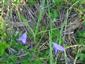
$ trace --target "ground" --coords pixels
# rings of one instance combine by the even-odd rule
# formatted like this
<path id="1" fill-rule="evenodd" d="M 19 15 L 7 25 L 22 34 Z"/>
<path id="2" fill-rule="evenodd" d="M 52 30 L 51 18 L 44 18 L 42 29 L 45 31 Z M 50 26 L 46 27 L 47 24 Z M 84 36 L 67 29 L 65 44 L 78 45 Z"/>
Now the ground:
<path id="1" fill-rule="evenodd" d="M 85 0 L 4 0 L 0 1 L 0 39 L 0 64 L 84 64 L 85 62 L 85 24 Z"/>

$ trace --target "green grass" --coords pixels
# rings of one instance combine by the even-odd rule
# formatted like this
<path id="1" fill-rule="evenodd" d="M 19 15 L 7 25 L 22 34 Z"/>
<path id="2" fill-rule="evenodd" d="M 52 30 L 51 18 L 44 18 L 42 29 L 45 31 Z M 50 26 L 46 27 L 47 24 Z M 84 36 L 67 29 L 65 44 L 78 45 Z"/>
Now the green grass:
<path id="1" fill-rule="evenodd" d="M 25 7 L 22 9 L 19 7 L 23 7 L 21 6 L 25 4 L 21 4 L 21 0 L 13 0 L 10 4 L 10 0 L 2 0 L 4 1 L 0 1 L 1 8 L 0 9 L 1 10 L 0 15 L 1 13 L 0 20 L 0 64 L 20 64 L 18 63 L 25 64 L 68 64 L 68 59 L 71 54 L 66 52 L 71 51 L 74 59 L 73 64 L 76 64 L 77 62 L 81 62 L 79 63 L 84 64 L 85 62 L 85 36 L 84 38 L 85 34 L 85 14 L 82 18 L 82 14 L 84 14 L 85 10 L 85 7 L 82 5 L 85 5 L 85 0 L 27 0 L 26 4 L 27 8 L 27 11 L 23 9 L 25 9 Z M 65 42 L 66 36 L 67 35 L 63 35 L 63 31 L 66 30 L 69 23 L 69 16 L 70 18 L 72 14 L 71 13 L 77 14 L 78 17 L 81 17 L 83 20 L 81 27 L 84 27 L 82 28 L 78 27 L 78 30 L 77 28 L 74 34 L 73 34 L 75 38 L 74 38 L 76 42 L 74 43 L 76 44 L 70 44 L 70 42 Z M 54 41 L 55 42 L 60 45 L 64 46 L 65 49 L 64 53 L 60 51 L 59 52 L 56 56 L 54 53 L 53 46 Z M 18 41 L 18 38 L 25 32 L 27 32 L 27 44 L 25 45 Z M 15 27 L 9 22 L 14 22 L 15 19 L 16 23 L 18 20 L 24 25 L 19 27 Z M 56 20 L 62 21 L 60 27 L 55 25 L 55 21 L 57 23 L 58 21 Z M 20 12 L 19 8 L 24 11 L 25 12 Z M 61 18 L 62 14 L 64 19 L 63 18 L 63 22 Z M 31 44 L 34 47 L 30 48 Z M 13 14 L 15 10 L 16 11 L 18 11 L 14 13 L 16 14 Z M 60 12 L 64 12 L 64 16 L 63 13 Z M 75 19 L 75 17 L 72 18 Z M 71 48 L 72 50 L 72 51 L 70 50 Z M 63 59 L 65 60 L 60 60 Z M 64 10 L 65 8 L 65 12 Z M 14 17 L 14 20 L 13 19 Z"/>

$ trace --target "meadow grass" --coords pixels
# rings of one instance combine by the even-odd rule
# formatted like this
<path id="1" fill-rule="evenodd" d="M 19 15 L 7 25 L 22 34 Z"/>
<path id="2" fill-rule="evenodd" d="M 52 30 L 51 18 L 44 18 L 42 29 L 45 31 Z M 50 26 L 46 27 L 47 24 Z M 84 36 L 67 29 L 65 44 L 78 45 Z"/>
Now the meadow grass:
<path id="1" fill-rule="evenodd" d="M 68 34 L 66 35 L 65 36 L 63 32 L 68 29 L 67 28 L 70 22 L 69 20 L 72 14 L 70 13 L 77 14 L 78 19 L 80 17 L 82 17 L 82 15 L 85 11 L 85 6 L 84 8 L 85 2 L 85 0 L 35 0 L 26 0 L 28 1 L 22 0 L 4 0 L 0 1 L 1 8 L 0 9 L 0 32 L 0 64 L 70 64 L 68 63 L 74 64 L 81 63 L 79 64 L 84 64 L 85 62 L 85 42 L 85 23 L 84 21 L 85 19 L 83 14 L 83 16 L 84 17 L 79 19 L 83 19 L 81 26 L 84 28 L 77 27 L 75 30 L 72 31 L 74 32 L 72 35 L 73 40 L 69 39 L 71 35 L 69 36 Z M 60 48 L 64 47 L 64 52 L 57 48 L 57 47 L 55 48 L 59 51 L 57 52 L 55 52 L 53 47 L 54 42 L 55 43 L 61 46 Z M 22 24 L 22 26 L 16 25 L 16 22 L 21 22 Z M 57 26 L 54 24 L 58 22 L 59 19 L 60 27 L 59 24 Z M 19 37 L 21 37 L 24 39 L 19 42 Z M 25 32 L 27 37 L 22 37 L 22 36 Z M 9 23 L 11 22 L 15 23 L 16 26 L 15 26 Z M 24 43 L 26 44 L 23 44 L 23 40 L 27 41 Z M 62 13 L 60 12 L 64 12 L 64 16 Z M 72 17 L 72 19 L 75 19 L 75 17 Z M 76 44 L 72 44 L 74 41 L 75 43 Z M 63 16 L 62 18 L 60 17 Z M 67 39 L 65 38 L 68 37 Z M 69 42 L 71 41 L 71 43 Z M 69 41 L 66 41 L 67 40 Z"/>

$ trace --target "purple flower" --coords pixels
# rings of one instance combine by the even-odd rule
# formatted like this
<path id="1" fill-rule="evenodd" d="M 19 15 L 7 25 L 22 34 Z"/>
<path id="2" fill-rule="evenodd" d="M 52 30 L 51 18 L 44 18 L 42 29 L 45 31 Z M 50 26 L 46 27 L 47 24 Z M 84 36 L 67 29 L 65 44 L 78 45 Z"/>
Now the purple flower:
<path id="1" fill-rule="evenodd" d="M 55 54 L 59 51 L 63 51 L 61 52 L 65 51 L 65 48 L 64 47 L 57 44 L 58 43 L 53 43 L 53 46 Z"/>
<path id="2" fill-rule="evenodd" d="M 22 44 L 26 44 L 27 37 L 27 33 L 26 32 L 22 34 L 18 40 L 22 42 Z"/>

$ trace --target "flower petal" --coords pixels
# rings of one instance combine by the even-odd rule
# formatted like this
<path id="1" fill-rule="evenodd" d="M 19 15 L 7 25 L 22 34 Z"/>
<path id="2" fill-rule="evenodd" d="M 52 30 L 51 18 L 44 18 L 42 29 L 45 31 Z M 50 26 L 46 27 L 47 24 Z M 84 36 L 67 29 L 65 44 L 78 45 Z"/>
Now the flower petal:
<path id="1" fill-rule="evenodd" d="M 26 44 L 27 34 L 25 33 L 27 32 L 23 33 L 19 39 L 19 41 L 20 41 L 24 44 Z"/>
<path id="2" fill-rule="evenodd" d="M 61 46 L 56 43 L 53 43 L 53 47 L 56 54 L 58 51 L 58 50 L 63 51 L 65 50 L 65 48 Z"/>

